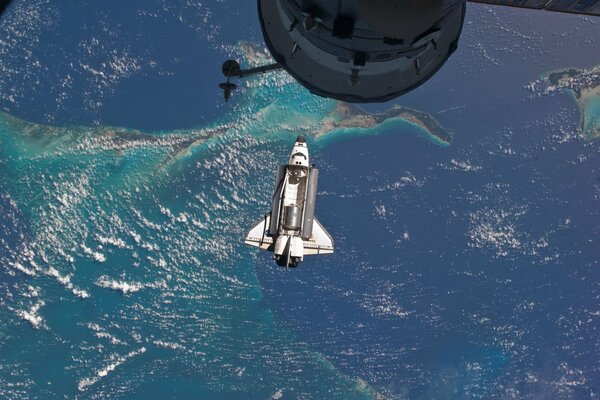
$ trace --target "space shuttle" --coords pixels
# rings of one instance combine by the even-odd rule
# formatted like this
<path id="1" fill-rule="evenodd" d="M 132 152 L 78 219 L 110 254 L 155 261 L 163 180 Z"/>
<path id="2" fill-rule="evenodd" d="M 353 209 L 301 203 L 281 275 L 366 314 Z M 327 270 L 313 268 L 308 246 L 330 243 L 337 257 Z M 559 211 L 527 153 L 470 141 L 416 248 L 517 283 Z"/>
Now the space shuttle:
<path id="1" fill-rule="evenodd" d="M 333 239 L 320 223 L 315 216 L 315 208 L 318 179 L 318 169 L 313 165 L 309 164 L 309 155 L 307 143 L 303 136 L 299 136 L 294 143 L 287 165 L 278 165 L 272 202 L 271 212 L 267 214 L 250 229 L 245 239 L 246 244 L 268 251 L 273 252 L 276 263 L 281 266 L 290 267 L 296 267 L 303 260 L 305 255 L 331 254 L 334 250 Z"/>

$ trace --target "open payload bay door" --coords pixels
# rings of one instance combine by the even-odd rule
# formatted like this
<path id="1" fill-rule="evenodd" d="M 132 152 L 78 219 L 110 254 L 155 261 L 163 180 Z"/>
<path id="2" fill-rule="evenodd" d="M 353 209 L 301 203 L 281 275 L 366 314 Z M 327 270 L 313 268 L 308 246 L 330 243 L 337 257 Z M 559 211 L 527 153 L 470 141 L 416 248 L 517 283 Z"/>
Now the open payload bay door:
<path id="1" fill-rule="evenodd" d="M 542 10 L 576 14 L 600 16 L 600 0 L 468 0 L 471 2 L 514 7 Z"/>

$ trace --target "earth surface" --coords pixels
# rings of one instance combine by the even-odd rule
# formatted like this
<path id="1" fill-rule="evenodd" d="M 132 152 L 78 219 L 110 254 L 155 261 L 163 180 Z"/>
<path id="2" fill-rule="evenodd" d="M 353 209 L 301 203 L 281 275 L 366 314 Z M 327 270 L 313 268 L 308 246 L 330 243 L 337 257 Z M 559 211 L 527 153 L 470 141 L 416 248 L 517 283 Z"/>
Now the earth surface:
<path id="1" fill-rule="evenodd" d="M 263 48 L 254 3 L 228 0 L 32 1 L 16 1 L 0 23 L 0 156 L 0 398 L 27 398 L 394 399 L 597 399 L 600 392 L 600 142 L 593 140 L 600 124 L 600 99 L 595 85 L 600 57 L 600 18 L 469 5 L 460 48 L 439 73 L 421 88 L 388 104 L 364 106 L 353 114 L 380 116 L 373 124 L 353 126 L 339 116 L 337 103 L 311 95 L 282 72 L 246 81 L 229 104 L 223 104 L 218 87 L 221 61 L 232 56 L 250 61 L 247 46 Z M 312 160 L 321 170 L 316 214 L 335 239 L 336 251 L 333 256 L 308 258 L 295 270 L 278 269 L 268 255 L 242 245 L 245 232 L 267 210 L 277 163 L 284 162 L 297 134 L 307 135 Z M 389 112 L 398 105 L 431 117 L 453 136 L 447 143 L 416 122 Z"/>

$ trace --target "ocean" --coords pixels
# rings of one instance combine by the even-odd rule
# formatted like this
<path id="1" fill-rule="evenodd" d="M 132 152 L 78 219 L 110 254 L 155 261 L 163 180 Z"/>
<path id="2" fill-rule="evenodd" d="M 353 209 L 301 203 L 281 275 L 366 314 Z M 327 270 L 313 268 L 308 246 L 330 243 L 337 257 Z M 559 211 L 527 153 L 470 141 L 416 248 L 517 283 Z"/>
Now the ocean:
<path id="1" fill-rule="evenodd" d="M 573 28 L 573 18 L 476 9 L 468 21 L 461 50 L 431 83 L 397 102 L 429 112 L 454 134 L 451 146 L 442 146 L 418 127 L 397 119 L 375 129 L 343 129 L 316 139 L 310 136 L 335 103 L 312 96 L 280 74 L 252 81 L 233 102 L 195 126 L 172 126 L 167 118 L 138 124 L 144 113 L 105 121 L 130 121 L 129 128 L 75 126 L 64 120 L 57 126 L 39 126 L 3 114 L 0 123 L 0 266 L 0 397 L 31 398 L 375 398 L 378 393 L 390 398 L 596 398 L 599 320 L 598 293 L 600 166 L 598 143 L 586 141 L 578 131 L 579 111 L 568 94 L 537 95 L 523 88 L 546 71 L 575 64 L 583 67 L 595 63 L 593 40 L 577 49 L 570 45 L 598 31 L 597 23 L 587 20 Z M 244 233 L 268 208 L 276 164 L 284 161 L 297 134 L 307 134 L 312 159 L 321 169 L 316 215 L 336 240 L 334 256 L 309 258 L 295 270 L 277 269 L 268 255 L 242 245 Z M 548 35 L 562 37 L 556 47 L 547 48 Z M 390 105 L 364 106 L 376 112 Z"/>

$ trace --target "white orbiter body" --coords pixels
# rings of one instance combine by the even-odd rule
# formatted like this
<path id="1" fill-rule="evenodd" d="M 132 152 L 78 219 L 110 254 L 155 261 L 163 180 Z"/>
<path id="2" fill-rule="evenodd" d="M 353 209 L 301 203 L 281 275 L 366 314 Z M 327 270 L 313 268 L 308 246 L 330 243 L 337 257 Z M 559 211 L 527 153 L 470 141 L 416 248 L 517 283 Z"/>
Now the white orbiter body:
<path id="1" fill-rule="evenodd" d="M 305 255 L 332 254 L 334 249 L 332 238 L 314 216 L 318 179 L 318 169 L 309 164 L 309 157 L 307 144 L 305 138 L 299 135 L 294 145 L 287 165 L 278 165 L 271 211 L 253 226 L 245 238 L 245 243 L 274 253 L 274 258 L 278 265 L 296 267 L 303 259 Z"/>

